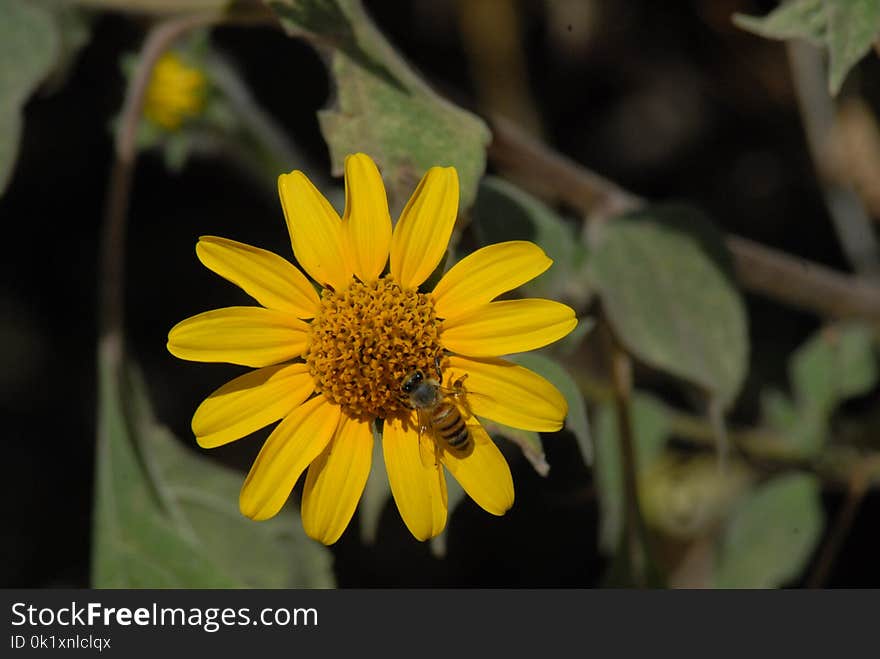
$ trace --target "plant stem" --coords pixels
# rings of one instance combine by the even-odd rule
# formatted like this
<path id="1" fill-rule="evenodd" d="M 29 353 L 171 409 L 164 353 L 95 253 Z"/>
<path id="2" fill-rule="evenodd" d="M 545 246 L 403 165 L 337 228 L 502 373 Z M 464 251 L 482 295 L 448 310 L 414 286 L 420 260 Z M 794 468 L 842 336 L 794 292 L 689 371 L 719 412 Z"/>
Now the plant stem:
<path id="1" fill-rule="evenodd" d="M 795 40 L 787 42 L 788 57 L 807 143 L 814 166 L 820 178 L 820 183 L 828 212 L 842 249 L 851 266 L 859 273 L 876 279 L 880 271 L 880 253 L 870 220 L 857 194 L 852 190 L 830 181 L 821 175 L 827 158 L 828 142 L 834 123 L 834 105 L 828 89 L 822 53 L 815 45 Z"/>
<path id="2" fill-rule="evenodd" d="M 749 460 L 774 468 L 794 468 L 812 472 L 822 479 L 826 486 L 847 487 L 855 471 L 862 470 L 869 488 L 880 486 L 880 451 L 860 452 L 831 441 L 819 456 L 810 460 L 793 450 L 793 443 L 780 433 L 765 428 L 741 428 L 728 430 L 728 441 Z M 711 422 L 703 418 L 667 407 L 671 435 L 699 446 L 710 448 L 717 445 L 717 433 Z M 570 372 L 586 400 L 601 404 L 613 404 L 615 399 L 614 384 L 601 378 L 591 376 L 580 370 Z"/>
<path id="3" fill-rule="evenodd" d="M 115 156 L 110 178 L 102 235 L 100 295 L 101 300 L 99 329 L 101 343 L 108 351 L 105 355 L 117 370 L 123 355 L 125 242 L 128 208 L 136 155 L 136 135 L 143 108 L 145 95 L 154 66 L 162 54 L 178 39 L 192 29 L 216 23 L 223 17 L 219 14 L 212 13 L 187 16 L 163 21 L 150 30 L 142 47 L 137 69 L 129 82 L 115 138 L 114 150 Z"/>
<path id="4" fill-rule="evenodd" d="M 828 537 L 821 550 L 814 569 L 807 582 L 807 587 L 813 589 L 822 588 L 827 581 L 843 543 L 849 533 L 863 499 L 869 489 L 868 470 L 863 462 L 851 473 L 848 485 L 846 499 L 835 520 L 834 525 Z"/>
<path id="5" fill-rule="evenodd" d="M 610 367 L 623 477 L 625 506 L 624 535 L 625 549 L 628 560 L 629 572 L 635 586 L 641 588 L 648 586 L 649 581 L 648 574 L 651 562 L 648 544 L 647 528 L 641 512 L 640 503 L 637 456 L 632 417 L 632 360 L 613 335 L 607 324 L 603 323 L 610 357 Z"/>

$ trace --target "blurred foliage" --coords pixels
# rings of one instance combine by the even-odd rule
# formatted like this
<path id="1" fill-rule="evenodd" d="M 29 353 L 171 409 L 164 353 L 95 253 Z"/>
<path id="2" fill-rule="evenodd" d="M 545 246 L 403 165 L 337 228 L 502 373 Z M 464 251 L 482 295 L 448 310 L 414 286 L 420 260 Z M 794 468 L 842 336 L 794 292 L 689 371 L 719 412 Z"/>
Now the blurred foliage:
<path id="1" fill-rule="evenodd" d="M 542 297 L 564 301 L 577 309 L 585 307 L 591 293 L 587 274 L 586 249 L 576 234 L 574 224 L 562 217 L 540 201 L 514 185 L 496 177 L 486 175 L 480 183 L 475 204 L 471 213 L 471 225 L 481 244 L 488 244 L 504 240 L 528 240 L 540 245 L 554 262 L 554 266 L 547 272 L 522 286 L 521 291 L 528 297 Z"/>
<path id="2" fill-rule="evenodd" d="M 595 447 L 596 451 L 595 480 L 599 499 L 600 513 L 599 545 L 601 550 L 608 555 L 614 554 L 620 546 L 623 537 L 625 507 L 623 469 L 614 407 L 608 403 L 598 407 L 595 417 Z M 671 431 L 670 420 L 665 405 L 649 394 L 637 393 L 631 400 L 631 414 L 637 465 L 637 475 L 641 476 L 662 454 Z"/>
<path id="3" fill-rule="evenodd" d="M 874 350 L 872 329 L 866 325 L 851 322 L 821 329 L 792 355 L 789 367 L 789 375 L 793 390 L 792 399 L 776 389 L 768 388 L 763 392 L 762 405 L 764 417 L 768 424 L 783 435 L 797 454 L 810 458 L 816 457 L 829 441 L 833 414 L 846 399 L 866 394 L 877 385 L 878 373 Z"/>
<path id="4" fill-rule="evenodd" d="M 801 38 L 827 49 L 830 61 L 828 79 L 829 90 L 833 95 L 839 92 L 848 73 L 871 49 L 880 32 L 880 0 L 793 0 L 785 2 L 765 17 L 761 18 L 739 14 L 734 16 L 734 23 L 740 27 L 767 38 L 784 40 Z"/>
<path id="5" fill-rule="evenodd" d="M 139 123 L 136 139 L 139 150 L 159 150 L 170 173 L 179 174 L 192 156 L 221 157 L 239 166 L 240 171 L 274 196 L 277 192 L 275 181 L 279 172 L 289 171 L 300 159 L 292 145 L 273 119 L 259 105 L 236 69 L 211 44 L 208 30 L 198 30 L 189 35 L 187 39 L 175 46 L 173 53 L 205 78 L 202 108 L 195 116 L 187 117 L 180 126 L 170 128 L 144 118 Z M 121 67 L 128 82 L 137 72 L 139 57 L 132 53 L 122 58 Z"/>
<path id="6" fill-rule="evenodd" d="M 48 76 L 60 52 L 60 36 L 55 22 L 50 12 L 42 6 L 23 0 L 0 0 L 0 195 L 4 191 L 8 183 L 17 155 L 22 123 L 21 113 L 23 105 L 41 82 Z"/>
<path id="7" fill-rule="evenodd" d="M 769 588 L 787 585 L 803 572 L 821 536 L 824 523 L 819 484 L 814 475 L 793 473 L 775 478 L 757 488 L 745 498 L 733 513 L 721 536 L 715 567 L 715 585 L 722 588 Z"/>
<path id="8" fill-rule="evenodd" d="M 714 456 L 706 454 L 684 456 L 668 451 L 658 457 L 641 474 L 640 502 L 648 525 L 664 536 L 686 541 L 692 540 L 714 532 L 718 524 L 724 520 L 733 505 L 752 483 L 754 476 L 742 460 L 731 461 L 722 467 Z"/>
<path id="9" fill-rule="evenodd" d="M 112 359 L 104 349 L 100 365 L 99 434 L 96 470 L 97 476 L 91 586 L 101 588 L 259 588 L 332 587 L 334 583 L 329 551 L 306 537 L 296 511 L 290 505 L 275 518 L 256 525 L 239 513 L 237 502 L 243 476 L 187 449 L 154 419 L 140 374 L 127 366 L 117 379 Z"/>

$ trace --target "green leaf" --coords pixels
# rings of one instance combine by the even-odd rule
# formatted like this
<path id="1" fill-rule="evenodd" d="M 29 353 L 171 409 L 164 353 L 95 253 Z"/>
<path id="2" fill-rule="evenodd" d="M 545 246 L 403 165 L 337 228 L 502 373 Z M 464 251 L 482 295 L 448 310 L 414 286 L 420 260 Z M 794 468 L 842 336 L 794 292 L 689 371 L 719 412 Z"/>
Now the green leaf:
<path id="1" fill-rule="evenodd" d="M 733 18 L 734 25 L 765 38 L 784 40 L 796 38 L 803 38 L 820 45 L 825 43 L 827 37 L 828 19 L 828 9 L 826 0 L 795 0 L 781 3 L 777 8 L 765 17 L 754 17 L 736 13 Z"/>
<path id="2" fill-rule="evenodd" d="M 789 374 L 794 392 L 794 401 L 773 390 L 765 392 L 762 398 L 762 407 L 766 421 L 786 436 L 801 456 L 815 456 L 825 444 L 830 433 L 829 426 L 835 410 L 848 398 L 869 393 L 878 383 L 877 362 L 873 347 L 873 334 L 870 326 L 849 322 L 822 329 L 795 351 L 790 360 Z"/>
<path id="3" fill-rule="evenodd" d="M 336 100 L 334 106 L 318 113 L 321 130 L 329 146 L 334 174 L 342 175 L 345 155 L 361 151 L 374 158 L 382 171 L 393 210 L 399 210 L 427 169 L 434 166 L 453 166 L 457 169 L 461 185 L 461 208 L 468 208 L 475 198 L 477 183 L 485 167 L 485 149 L 490 137 L 488 129 L 480 119 L 448 102 L 430 89 L 409 67 L 374 25 L 358 0 L 270 0 L 269 4 L 279 16 L 283 28 L 292 36 L 306 37 L 319 47 L 331 49 L 330 66 L 336 85 Z"/>
<path id="4" fill-rule="evenodd" d="M 729 257 L 720 234 L 701 214 L 687 207 L 668 205 L 643 210 L 611 221 L 592 238 L 591 263 L 596 285 L 606 313 L 617 335 L 631 353 L 648 364 L 699 385 L 717 396 L 725 407 L 732 403 L 740 391 L 748 366 L 748 330 L 744 303 L 729 271 Z"/>
<path id="5" fill-rule="evenodd" d="M 480 183 L 476 201 L 472 211 L 472 225 L 477 236 L 484 245 L 508 240 L 527 240 L 538 244 L 554 262 L 550 269 L 539 277 L 521 287 L 526 296 L 563 300 L 580 309 L 585 305 L 591 293 L 586 272 L 586 250 L 576 234 L 574 226 L 537 199 L 513 185 L 497 177 L 487 176 Z"/>
<path id="6" fill-rule="evenodd" d="M 620 446 L 614 407 L 604 403 L 598 408 L 595 438 L 596 450 L 595 477 L 599 499 L 600 516 L 599 545 L 604 554 L 612 555 L 617 548 L 623 534 L 625 508 Z M 640 475 L 652 466 L 662 453 L 671 430 L 671 423 L 668 410 L 664 404 L 652 396 L 637 392 L 632 399 L 631 414 L 634 436 L 637 470 Z"/>
<path id="7" fill-rule="evenodd" d="M 59 42 L 56 59 L 53 65 L 53 69 L 44 84 L 44 90 L 51 93 L 58 89 L 66 82 L 72 68 L 80 52 L 87 44 L 91 37 L 93 16 L 85 10 L 66 0 L 32 0 L 32 4 L 37 4 L 50 11 L 57 33 Z"/>
<path id="8" fill-rule="evenodd" d="M 849 70 L 869 52 L 880 31 L 880 3 L 876 0 L 795 0 L 783 4 L 763 18 L 740 15 L 734 15 L 734 23 L 742 28 L 767 38 L 784 40 L 796 38 L 803 38 L 828 49 L 830 62 L 828 77 L 830 94 L 838 93 Z"/>
<path id="9" fill-rule="evenodd" d="M 805 474 L 790 474 L 775 478 L 757 489 L 742 501 L 727 524 L 720 540 L 715 569 L 715 584 L 722 588 L 772 588 L 786 585 L 803 572 L 822 534 L 824 519 L 820 496 L 820 486 L 816 476 Z"/>
<path id="10" fill-rule="evenodd" d="M 867 393 L 874 387 L 878 379 L 877 364 L 873 349 L 872 331 L 868 326 L 852 323 L 821 330 L 793 354 L 790 367 L 790 375 L 798 402 L 805 407 L 814 407 L 829 413 L 845 399 Z"/>
<path id="11" fill-rule="evenodd" d="M 50 72 L 56 60 L 60 46 L 60 39 L 52 15 L 45 9 L 23 0 L 0 0 L 0 195 L 4 192 L 11 176 L 18 150 L 22 125 L 22 107 L 40 83 Z"/>
<path id="12" fill-rule="evenodd" d="M 796 407 L 788 397 L 779 390 L 770 388 L 762 392 L 760 401 L 763 418 L 774 428 L 783 431 L 794 427 L 798 420 L 798 411 Z"/>
<path id="13" fill-rule="evenodd" d="M 327 549 L 305 537 L 299 516 L 291 506 L 270 521 L 257 523 L 243 517 L 238 510 L 238 495 L 244 475 L 219 465 L 185 446 L 157 423 L 151 411 L 144 386 L 137 374 L 125 367 L 118 381 L 105 348 L 101 351 L 100 369 L 99 434 L 96 473 L 95 523 L 93 533 L 92 586 L 100 588 L 260 588 L 333 587 L 331 557 Z"/>
<path id="14" fill-rule="evenodd" d="M 880 3 L 876 0 L 827 1 L 828 11 L 828 47 L 830 54 L 829 81 L 829 91 L 835 95 L 840 89 L 847 74 L 870 50 L 880 31 Z"/>
<path id="15" fill-rule="evenodd" d="M 585 402 L 580 390 L 571 375 L 555 360 L 544 355 L 533 353 L 523 353 L 510 356 L 510 360 L 527 368 L 542 376 L 552 383 L 564 396 L 568 405 L 568 411 L 564 427 L 576 437 L 583 459 L 588 466 L 593 463 L 593 449 L 589 424 Z"/>
<path id="16" fill-rule="evenodd" d="M 817 408 L 809 406 L 797 405 L 783 393 L 773 388 L 763 392 L 761 398 L 761 407 L 764 420 L 784 437 L 787 443 L 801 456 L 815 456 L 824 444 L 827 433 L 828 415 Z"/>

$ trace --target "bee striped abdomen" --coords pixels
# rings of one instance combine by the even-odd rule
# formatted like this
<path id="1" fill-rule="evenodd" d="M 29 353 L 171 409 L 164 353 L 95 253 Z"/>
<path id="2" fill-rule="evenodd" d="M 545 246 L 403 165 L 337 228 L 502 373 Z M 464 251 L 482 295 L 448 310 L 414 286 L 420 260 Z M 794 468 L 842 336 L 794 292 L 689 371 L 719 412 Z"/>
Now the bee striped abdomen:
<path id="1" fill-rule="evenodd" d="M 455 449 L 464 449 L 470 441 L 470 432 L 457 407 L 451 401 L 443 401 L 437 406 L 432 418 L 432 424 L 435 432 L 451 447 Z"/>

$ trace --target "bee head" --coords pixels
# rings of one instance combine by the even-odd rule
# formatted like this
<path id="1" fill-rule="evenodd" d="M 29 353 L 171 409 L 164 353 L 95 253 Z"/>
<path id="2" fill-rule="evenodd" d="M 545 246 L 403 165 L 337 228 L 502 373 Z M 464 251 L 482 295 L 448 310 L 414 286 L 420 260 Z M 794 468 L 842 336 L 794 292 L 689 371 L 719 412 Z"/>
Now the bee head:
<path id="1" fill-rule="evenodd" d="M 424 379 L 424 375 L 421 370 L 416 370 L 405 378 L 401 386 L 403 391 L 408 394 L 412 392 Z"/>

